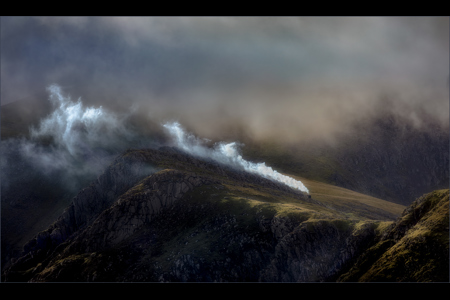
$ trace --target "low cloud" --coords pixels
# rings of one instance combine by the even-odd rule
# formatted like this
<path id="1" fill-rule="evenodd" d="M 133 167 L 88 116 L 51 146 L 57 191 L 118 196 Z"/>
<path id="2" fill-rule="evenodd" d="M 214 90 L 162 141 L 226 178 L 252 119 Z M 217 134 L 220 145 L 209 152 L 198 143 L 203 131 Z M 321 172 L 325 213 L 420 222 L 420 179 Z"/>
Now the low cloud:
<path id="1" fill-rule="evenodd" d="M 2 17 L 2 54 L 1 58 L 2 104 L 24 98 L 54 83 L 58 83 L 64 91 L 78 97 L 82 95 L 84 106 L 101 107 L 120 114 L 136 106 L 139 117 L 158 123 L 168 119 L 175 119 L 201 136 L 221 138 L 234 128 L 243 128 L 253 139 L 272 138 L 297 143 L 313 139 L 332 138 L 339 132 L 345 132 L 354 120 L 368 118 L 388 98 L 398 114 L 408 114 L 413 122 L 417 122 L 417 115 L 424 111 L 444 124 L 448 121 L 449 17 L 443 17 L 169 17 Z"/>
<path id="2" fill-rule="evenodd" d="M 25 137 L 2 139 L 2 158 L 1 162 L 2 178 L 2 189 L 7 190 L 11 183 L 16 184 L 28 176 L 28 172 L 39 174 L 48 178 L 52 178 L 72 193 L 83 187 L 88 181 L 95 179 L 116 156 L 128 148 L 139 147 L 149 147 L 156 142 L 142 135 L 141 131 L 135 130 L 130 121 L 134 111 L 130 109 L 127 113 L 117 114 L 101 107 L 85 106 L 80 98 L 75 101 L 63 93 L 61 87 L 57 85 L 52 85 L 47 88 L 52 108 L 52 112 L 40 120 L 37 126 L 30 128 L 30 133 Z"/>

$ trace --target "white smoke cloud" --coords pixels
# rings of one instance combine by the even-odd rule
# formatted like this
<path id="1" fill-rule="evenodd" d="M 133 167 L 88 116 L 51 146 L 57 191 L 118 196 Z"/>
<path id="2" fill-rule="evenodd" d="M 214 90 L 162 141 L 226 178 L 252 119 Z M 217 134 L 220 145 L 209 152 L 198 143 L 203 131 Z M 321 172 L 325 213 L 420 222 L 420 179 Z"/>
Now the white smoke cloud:
<path id="1" fill-rule="evenodd" d="M 76 102 L 72 101 L 69 96 L 64 96 L 60 86 L 56 85 L 52 85 L 47 88 L 50 93 L 50 100 L 56 109 L 46 118 L 42 120 L 38 128 L 31 128 L 31 137 L 36 139 L 41 137 L 48 136 L 52 137 L 58 146 L 68 151 L 69 154 L 75 157 L 82 155 L 90 154 L 94 148 L 111 146 L 122 139 L 129 139 L 134 137 L 134 133 L 127 129 L 123 124 L 124 119 L 121 119 L 117 116 L 104 110 L 101 106 L 97 108 L 93 107 L 84 108 L 80 99 Z"/>
<path id="2" fill-rule="evenodd" d="M 1 162 L 2 187 L 8 187 L 12 181 L 19 182 L 26 174 L 16 172 L 18 161 L 32 169 L 27 171 L 37 172 L 43 176 L 49 176 L 57 179 L 59 183 L 63 185 L 71 191 L 76 192 L 88 180 L 92 180 L 119 154 L 126 149 L 145 144 L 146 140 L 140 136 L 138 132 L 128 126 L 127 119 L 133 111 L 131 109 L 128 114 L 118 115 L 99 107 L 85 107 L 80 99 L 72 101 L 70 97 L 65 95 L 59 85 L 52 85 L 47 88 L 49 95 L 49 100 L 53 106 L 53 111 L 46 117 L 42 119 L 37 127 L 31 127 L 29 137 L 13 138 L 6 140 L 2 140 L 1 147 L 3 156 Z"/>
<path id="3" fill-rule="evenodd" d="M 209 148 L 204 145 L 204 141 L 185 131 L 178 122 L 171 122 L 163 125 L 174 139 L 176 146 L 184 151 L 196 156 L 211 158 L 221 163 L 230 165 L 261 176 L 287 185 L 293 188 L 309 194 L 309 190 L 304 185 L 301 181 L 296 180 L 280 173 L 268 166 L 264 162 L 260 163 L 254 163 L 243 159 L 238 150 L 238 144 L 235 142 L 228 143 L 220 142 L 216 144 L 214 148 Z"/>
<path id="4" fill-rule="evenodd" d="M 94 178 L 114 157 L 127 148 L 139 146 L 146 146 L 144 137 L 132 128 L 128 128 L 127 115 L 119 116 L 100 107 L 85 107 L 80 99 L 72 101 L 70 97 L 64 94 L 60 86 L 52 85 L 47 88 L 54 110 L 46 118 L 42 119 L 38 126 L 30 129 L 30 139 L 11 140 L 7 143 L 2 142 L 3 153 L 16 153 L 31 166 L 43 174 L 52 174 L 59 177 L 64 176 L 61 180 L 67 182 L 73 191 L 81 187 L 76 184 L 78 178 Z M 192 134 L 188 133 L 177 123 L 168 123 L 163 125 L 174 139 L 177 146 L 184 151 L 200 157 L 212 159 L 221 163 L 233 166 L 269 179 L 277 181 L 304 192 L 309 193 L 308 189 L 301 182 L 280 173 L 262 163 L 254 163 L 244 160 L 239 152 L 238 143 L 216 143 L 213 149 L 205 146 L 207 140 L 198 138 Z M 2 160 L 2 171 L 8 173 L 9 160 Z"/>

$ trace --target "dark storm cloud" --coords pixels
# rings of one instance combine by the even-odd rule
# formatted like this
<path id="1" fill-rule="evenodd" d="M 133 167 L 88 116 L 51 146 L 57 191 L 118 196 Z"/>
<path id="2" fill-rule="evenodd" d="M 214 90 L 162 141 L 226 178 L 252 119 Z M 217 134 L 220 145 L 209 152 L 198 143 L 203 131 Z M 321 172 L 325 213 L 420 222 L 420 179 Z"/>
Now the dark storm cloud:
<path id="1" fill-rule="evenodd" d="M 210 136 L 231 123 L 241 123 L 255 138 L 269 133 L 295 140 L 302 137 L 331 135 L 351 118 L 362 118 L 376 107 L 379 99 L 389 95 L 395 103 L 394 107 L 409 105 L 426 109 L 438 119 L 448 120 L 449 17 L 392 17 L 380 18 L 366 17 L 242 18 L 189 18 L 51 17 L 2 17 L 1 36 L 1 48 L 2 104 L 25 97 L 54 83 L 59 84 L 75 98 L 80 97 L 86 104 L 101 105 L 115 109 L 126 109 L 134 103 L 141 105 L 139 111 L 153 119 L 172 118 L 192 127 L 202 135 Z"/>

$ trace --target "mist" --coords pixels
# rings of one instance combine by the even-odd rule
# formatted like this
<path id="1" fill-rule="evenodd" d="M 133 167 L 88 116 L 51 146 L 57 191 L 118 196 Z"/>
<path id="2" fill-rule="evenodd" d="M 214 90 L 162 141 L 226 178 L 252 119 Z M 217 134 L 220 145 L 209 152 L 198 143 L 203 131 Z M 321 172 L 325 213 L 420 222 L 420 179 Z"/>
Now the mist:
<path id="1" fill-rule="evenodd" d="M 49 95 L 48 101 L 51 102 L 52 112 L 40 120 L 38 126 L 30 126 L 28 136 L 3 139 L 1 145 L 2 155 L 1 166 L 2 190 L 7 192 L 11 184 L 14 189 L 16 184 L 22 184 L 36 174 L 62 186 L 61 188 L 71 193 L 76 192 L 91 180 L 95 179 L 116 156 L 129 147 L 145 146 L 145 138 L 141 136 L 127 124 L 127 119 L 132 111 L 119 116 L 100 107 L 85 107 L 80 98 L 76 101 L 63 94 L 59 85 L 52 85 L 46 88 Z"/>
<path id="2" fill-rule="evenodd" d="M 69 96 L 63 96 L 60 86 L 52 85 L 47 88 L 50 94 L 49 99 L 52 103 L 54 107 L 54 111 L 47 117 L 41 121 L 38 128 L 31 128 L 31 139 L 38 139 L 47 136 L 51 137 L 55 143 L 57 147 L 63 149 L 73 156 L 86 156 L 93 155 L 93 149 L 97 148 L 102 149 L 107 149 L 113 146 L 117 147 L 122 143 L 122 147 L 131 143 L 137 134 L 126 127 L 125 123 L 127 117 L 130 113 L 119 116 L 108 112 L 101 107 L 84 107 L 80 97 L 77 101 L 73 101 Z"/>
<path id="3" fill-rule="evenodd" d="M 420 115 L 423 111 L 446 126 L 448 122 L 449 54 L 449 17 L 141 17 L 1 17 L 1 93 L 2 105 L 28 97 L 53 84 L 58 84 L 64 92 L 74 97 L 82 97 L 84 105 L 103 108 L 121 114 L 134 107 L 141 118 L 159 123 L 175 119 L 199 136 L 220 140 L 231 131 L 243 132 L 253 139 L 272 139 L 288 143 L 301 143 L 316 139 L 333 139 L 338 133 L 346 131 L 353 126 L 352 121 L 366 118 L 383 107 L 387 97 L 396 113 L 406 117 L 421 127 Z M 39 99 L 33 104 L 38 106 L 48 99 Z"/>
<path id="4" fill-rule="evenodd" d="M 32 126 L 28 137 L 6 139 L 1 142 L 3 156 L 1 162 L 2 169 L 3 187 L 8 190 L 10 182 L 21 184 L 27 181 L 26 169 L 33 174 L 37 173 L 57 182 L 68 191 L 76 192 L 88 178 L 92 180 L 102 172 L 106 166 L 112 162 L 114 158 L 126 149 L 135 147 L 140 148 L 157 147 L 170 144 L 194 156 L 214 160 L 220 163 L 279 182 L 304 192 L 309 193 L 308 189 L 299 181 L 284 175 L 271 168 L 264 163 L 254 163 L 243 159 L 239 149 L 242 145 L 237 142 L 215 142 L 213 148 L 206 145 L 212 141 L 206 139 L 202 139 L 187 131 L 177 122 L 167 122 L 159 125 L 160 129 L 164 128 L 168 139 L 156 141 L 154 136 L 146 136 L 140 131 L 134 130 L 128 119 L 134 116 L 135 111 L 131 108 L 128 113 L 120 115 L 100 107 L 91 107 L 85 106 L 81 99 L 73 100 L 70 96 L 63 94 L 61 87 L 54 84 L 47 87 L 48 99 L 53 108 L 52 112 L 42 119 L 36 127 Z M 17 165 L 27 165 L 21 172 L 15 172 Z"/>

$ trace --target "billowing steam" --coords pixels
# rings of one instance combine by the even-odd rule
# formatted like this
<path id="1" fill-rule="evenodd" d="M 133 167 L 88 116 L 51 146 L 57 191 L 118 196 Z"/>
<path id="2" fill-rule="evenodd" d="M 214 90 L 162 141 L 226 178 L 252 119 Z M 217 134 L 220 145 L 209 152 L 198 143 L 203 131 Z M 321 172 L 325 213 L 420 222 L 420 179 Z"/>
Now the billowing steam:
<path id="1" fill-rule="evenodd" d="M 211 158 L 219 162 L 243 169 L 248 172 L 260 175 L 261 176 L 287 185 L 295 189 L 305 192 L 309 194 L 309 190 L 304 185 L 301 181 L 296 180 L 280 173 L 268 166 L 266 166 L 264 162 L 260 163 L 255 163 L 247 161 L 239 154 L 237 142 L 226 143 L 222 142 L 215 144 L 215 148 L 209 148 L 205 146 L 202 140 L 185 131 L 178 122 L 173 122 L 171 123 L 166 123 L 163 125 L 174 139 L 176 146 L 184 151 L 196 156 Z"/>
<path id="2" fill-rule="evenodd" d="M 2 158 L 1 162 L 2 174 L 2 187 L 6 189 L 12 184 L 19 184 L 32 172 L 46 178 L 52 182 L 60 184 L 72 192 L 75 192 L 90 180 L 94 179 L 112 160 L 116 156 L 126 149 L 135 146 L 139 138 L 138 134 L 126 125 L 128 115 L 119 116 L 100 107 L 85 107 L 80 99 L 74 101 L 68 96 L 63 95 L 61 87 L 57 85 L 52 85 L 47 88 L 49 92 L 49 98 L 53 106 L 53 111 L 48 116 L 41 120 L 38 126 L 30 129 L 30 138 L 13 138 L 6 140 L 2 140 Z M 23 169 L 17 167 L 17 165 L 23 166 Z"/>
<path id="3" fill-rule="evenodd" d="M 18 184 L 28 175 L 24 171 L 31 170 L 47 177 L 51 183 L 64 185 L 74 193 L 85 184 L 87 180 L 92 180 L 118 155 L 127 148 L 151 146 L 145 142 L 147 138 L 128 125 L 127 119 L 131 114 L 121 116 L 99 107 L 85 107 L 80 99 L 73 101 L 70 97 L 63 94 L 61 88 L 57 85 L 48 86 L 49 98 L 54 107 L 52 113 L 42 120 L 36 128 L 30 128 L 30 138 L 12 139 L 2 142 L 2 177 Z M 295 189 L 308 193 L 308 189 L 301 182 L 280 173 L 262 163 L 254 163 L 247 161 L 240 155 L 237 143 L 216 143 L 214 148 L 206 147 L 204 141 L 191 134 L 187 133 L 178 123 L 167 123 L 163 125 L 174 139 L 177 147 L 196 156 L 207 158 L 283 183 Z M 20 171 L 14 166 L 18 161 L 22 162 L 24 169 Z M 3 187 L 8 187 L 10 182 L 3 182 Z"/>
<path id="4" fill-rule="evenodd" d="M 118 141 L 122 139 L 129 140 L 133 137 L 134 133 L 129 130 L 123 125 L 123 121 L 117 116 L 111 113 L 106 112 L 101 106 L 97 108 L 91 107 L 84 108 L 79 98 L 77 102 L 72 101 L 70 97 L 62 95 L 61 88 L 57 85 L 52 85 L 48 87 L 50 94 L 50 100 L 55 107 L 53 113 L 41 122 L 39 128 L 31 128 L 31 134 L 32 138 L 38 138 L 48 136 L 52 138 L 57 146 L 66 150 L 72 156 L 88 155 L 92 152 L 94 148 L 109 148 L 116 145 Z"/>

